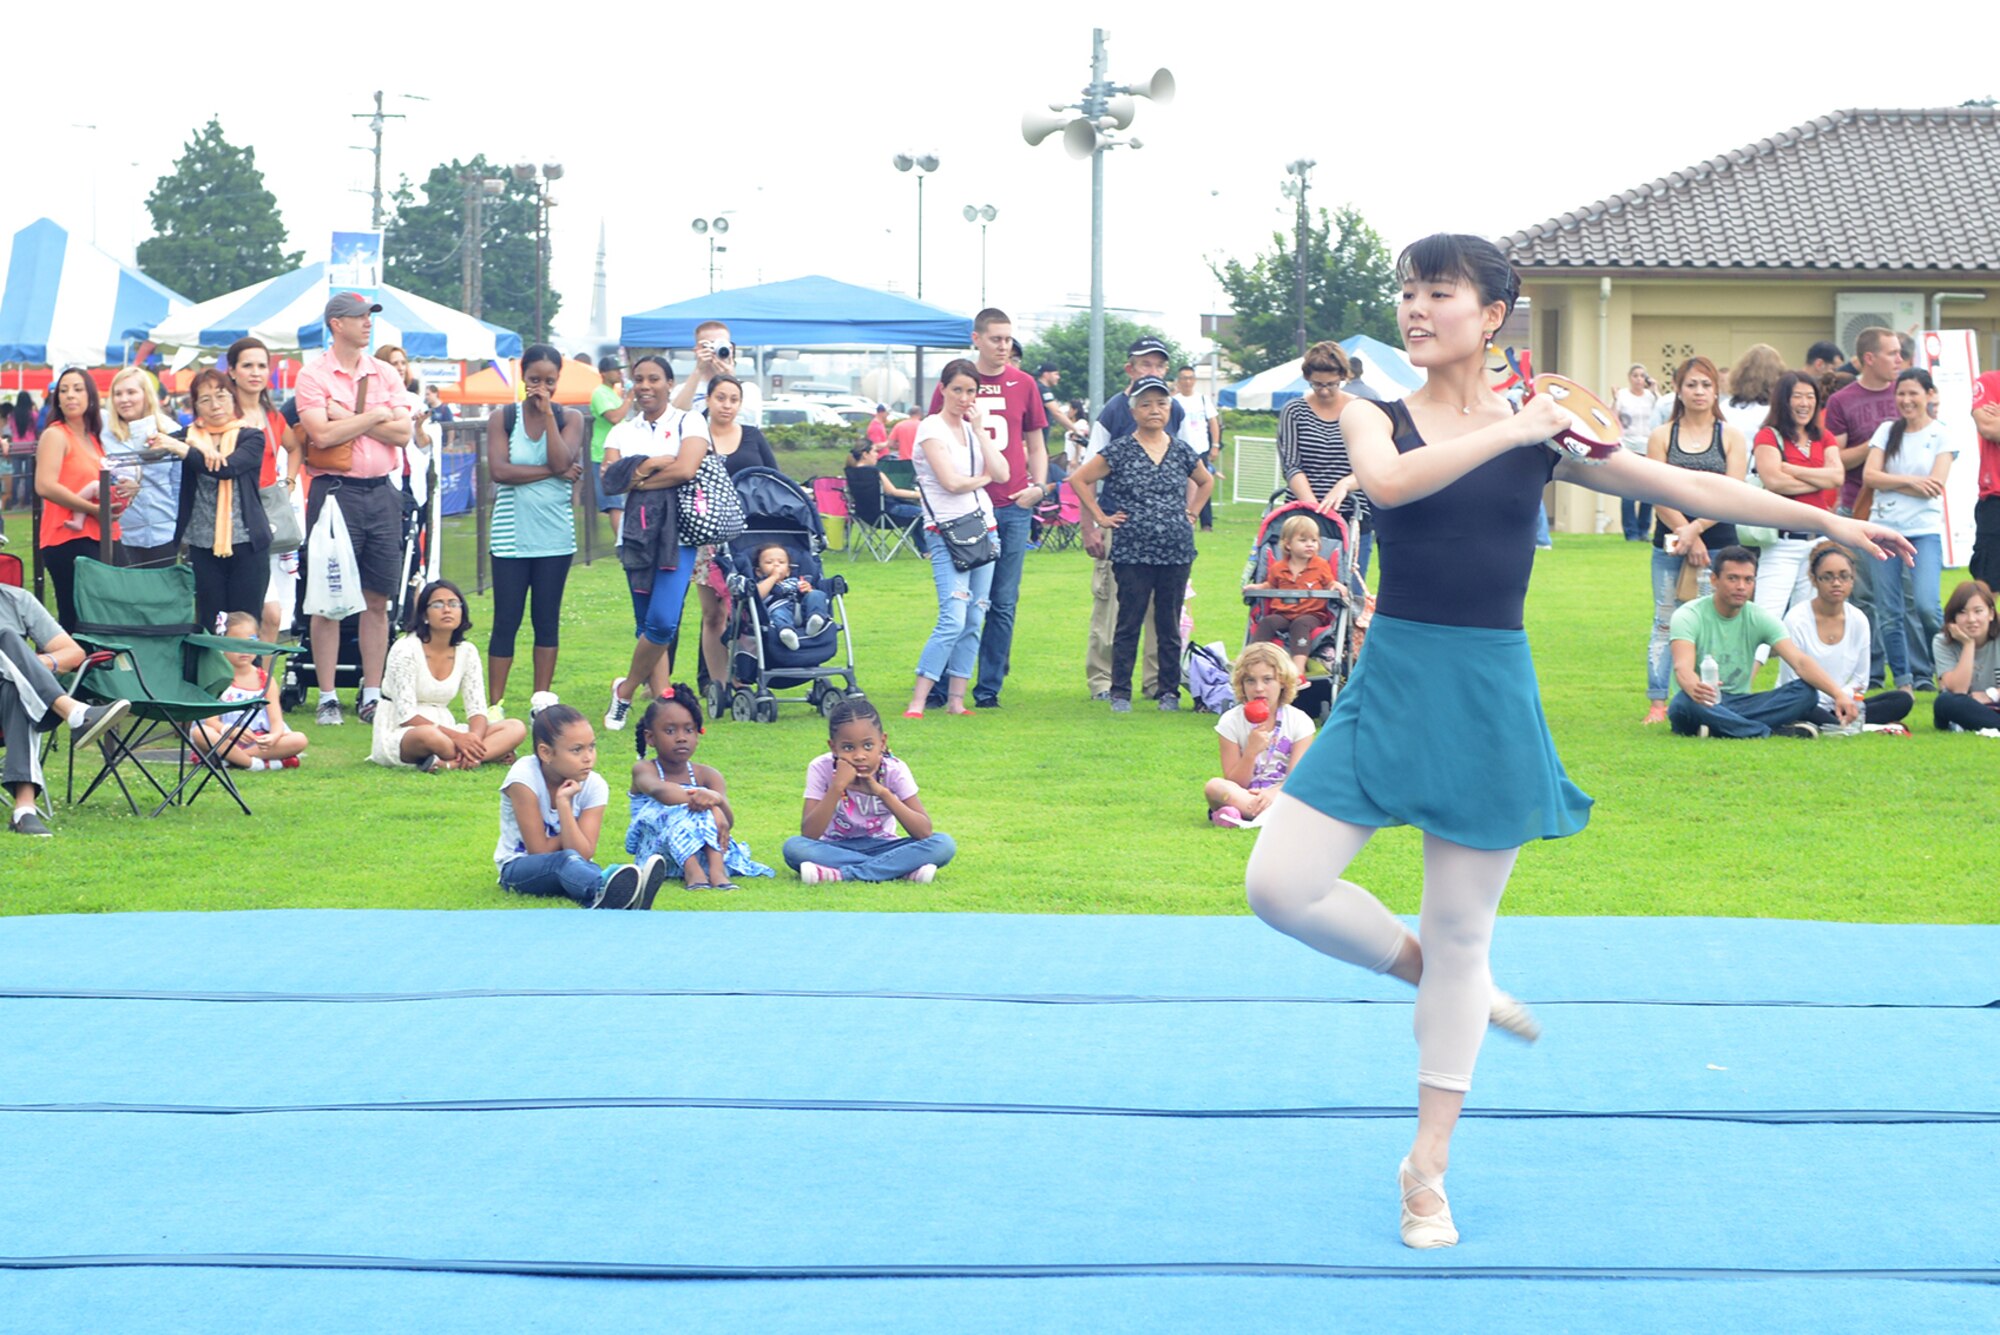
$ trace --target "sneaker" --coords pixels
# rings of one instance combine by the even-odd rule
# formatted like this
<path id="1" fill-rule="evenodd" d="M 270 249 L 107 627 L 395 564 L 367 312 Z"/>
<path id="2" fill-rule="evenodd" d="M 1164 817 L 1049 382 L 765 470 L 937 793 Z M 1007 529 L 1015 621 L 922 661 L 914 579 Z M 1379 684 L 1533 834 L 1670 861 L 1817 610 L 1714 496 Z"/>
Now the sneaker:
<path id="1" fill-rule="evenodd" d="M 1113 697 L 1110 700 L 1110 712 L 1115 713 L 1129 713 L 1132 709 L 1132 703 L 1129 698 Z"/>
<path id="2" fill-rule="evenodd" d="M 822 614 L 814 613 L 807 618 L 804 628 L 805 635 L 809 638 L 817 635 L 828 626 L 828 619 Z"/>
<path id="3" fill-rule="evenodd" d="M 1489 1019 L 1492 1025 L 1533 1044 L 1540 1036 L 1542 1028 L 1535 1016 L 1522 1002 L 1496 987 L 1493 992 Z"/>
<path id="4" fill-rule="evenodd" d="M 973 707 L 980 710 L 996 710 L 1000 708 L 1000 702 L 997 696 L 993 697 L 981 697 L 975 694 L 972 698 Z"/>
<path id="5" fill-rule="evenodd" d="M 76 734 L 74 745 L 80 748 L 94 743 L 129 712 L 130 704 L 128 700 L 120 699 L 89 707 L 73 729 Z"/>
<path id="6" fill-rule="evenodd" d="M 802 882 L 809 885 L 840 882 L 843 878 L 839 869 L 807 861 L 800 864 L 799 873 Z"/>
<path id="7" fill-rule="evenodd" d="M 359 702 L 357 708 L 357 715 L 360 721 L 371 727 L 376 714 L 379 701 L 379 697 L 369 699 L 365 699 Z"/>
<path id="8" fill-rule="evenodd" d="M 651 910 L 661 887 L 667 879 L 669 869 L 666 859 L 657 853 L 648 857 L 639 867 L 639 889 L 636 899 L 629 907 L 636 910 Z"/>
<path id="9" fill-rule="evenodd" d="M 322 698 L 316 712 L 316 725 L 324 727 L 342 726 L 344 721 L 341 707 L 338 698 L 333 695 Z"/>
<path id="10" fill-rule="evenodd" d="M 623 910 L 632 908 L 639 897 L 642 874 L 637 866 L 626 864 L 607 870 L 592 902 L 587 906 L 594 909 Z"/>
<path id="11" fill-rule="evenodd" d="M 612 685 L 610 704 L 604 718 L 604 724 L 607 730 L 615 732 L 624 730 L 632 703 L 619 697 L 618 690 L 625 682 L 626 678 L 622 676 L 615 679 Z"/>
<path id="12" fill-rule="evenodd" d="M 1210 812 L 1210 820 L 1214 825 L 1231 828 L 1241 828 L 1245 822 L 1239 809 L 1232 805 L 1224 805 Z"/>
<path id="13" fill-rule="evenodd" d="M 1170 695 L 1163 695 L 1158 702 L 1158 709 L 1163 712 L 1173 712 L 1181 710 L 1181 704 L 1178 694 Z"/>
<path id="14" fill-rule="evenodd" d="M 1810 739 L 1819 737 L 1820 731 L 1814 724 L 1802 721 L 1781 725 L 1773 730 L 1774 735 L 1788 737 Z"/>
<path id="15" fill-rule="evenodd" d="M 901 879 L 920 884 L 928 884 L 934 882 L 937 871 L 936 864 L 926 863 L 906 875 Z"/>
<path id="16" fill-rule="evenodd" d="M 1111 698 L 1108 690 L 1095 692 L 1091 696 L 1092 701 L 1097 702 L 1102 702 L 1107 701 Z"/>
<path id="17" fill-rule="evenodd" d="M 1708 739 L 1711 735 L 1708 725 L 1699 725 L 1696 735 L 1698 739 Z"/>
<path id="18" fill-rule="evenodd" d="M 32 808 L 16 809 L 11 824 L 12 832 L 18 835 L 47 838 L 52 836 L 52 832 L 42 820 L 38 811 Z"/>
<path id="19" fill-rule="evenodd" d="M 795 629 L 788 627 L 783 627 L 777 633 L 777 637 L 783 646 L 791 650 L 797 650 L 800 646 L 800 637 Z"/>
<path id="20" fill-rule="evenodd" d="M 541 711 L 554 705 L 560 703 L 558 696 L 552 691 L 536 691 L 531 696 L 529 704 L 529 713 L 531 719 Z"/>
<path id="21" fill-rule="evenodd" d="M 502 722 L 507 718 L 504 703 L 499 701 L 489 702 L 485 716 L 490 724 Z"/>

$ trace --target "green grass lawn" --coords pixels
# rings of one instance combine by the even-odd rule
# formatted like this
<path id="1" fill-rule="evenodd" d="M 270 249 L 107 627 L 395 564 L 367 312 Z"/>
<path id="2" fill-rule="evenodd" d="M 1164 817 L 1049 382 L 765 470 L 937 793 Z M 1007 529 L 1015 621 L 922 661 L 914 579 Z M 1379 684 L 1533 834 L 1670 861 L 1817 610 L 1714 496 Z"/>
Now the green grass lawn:
<path id="1" fill-rule="evenodd" d="M 1598 803 L 1586 833 L 1525 850 L 1505 905 L 1516 914 L 1704 914 L 1874 921 L 1995 922 L 1987 816 L 2000 749 L 1986 739 L 1934 733 L 1925 696 L 1912 720 L 1917 736 L 1746 743 L 1685 741 L 1640 725 L 1650 598 L 1646 548 L 1611 537 L 1562 536 L 1539 560 L 1527 613 L 1549 720 L 1571 775 Z M 800 708 L 775 725 L 713 724 L 699 756 L 727 776 L 742 838 L 781 874 L 725 896 L 668 894 L 664 908 L 1243 913 L 1242 868 L 1254 834 L 1210 828 L 1202 818 L 1201 784 L 1218 766 L 1212 719 L 1190 713 L 1113 718 L 1082 688 L 1089 560 L 1075 552 L 1029 554 L 1005 708 L 968 719 L 899 720 L 915 658 L 936 610 L 927 566 L 906 558 L 887 566 L 830 553 L 830 568 L 848 574 L 860 679 L 890 718 L 891 746 L 910 763 L 939 827 L 955 835 L 961 853 L 933 885 L 805 887 L 781 867 L 779 845 L 797 828 L 804 767 L 825 745 L 821 720 Z M 57 803 L 54 841 L 0 838 L 0 913 L 331 906 L 485 908 L 539 906 L 496 889 L 492 861 L 500 771 L 428 776 L 367 765 L 368 733 L 351 716 L 345 728 L 322 730 L 295 718 L 315 740 L 302 770 L 240 778 L 256 814 L 246 819 L 219 794 L 153 820 L 133 819 L 115 794 L 76 810 Z M 573 572 L 557 691 L 596 718 L 630 648 L 630 604 L 614 561 Z M 1194 572 L 1196 638 L 1240 644 L 1244 616 L 1235 586 L 1257 515 L 1253 506 L 1222 506 Z M 1348 874 L 1402 913 L 1417 909 L 1421 879 L 1418 835 L 1395 829 L 1380 833 Z M 614 792 L 602 852 L 622 847 L 631 733 L 600 735 L 600 766 Z M 470 542 L 456 521 L 446 546 L 447 569 L 470 585 Z M 16 553 L 26 548 L 26 516 L 6 516 Z M 1438 689 L 1480 691 L 1439 664 Z M 475 625 L 484 627 L 488 601 L 474 598 Z"/>

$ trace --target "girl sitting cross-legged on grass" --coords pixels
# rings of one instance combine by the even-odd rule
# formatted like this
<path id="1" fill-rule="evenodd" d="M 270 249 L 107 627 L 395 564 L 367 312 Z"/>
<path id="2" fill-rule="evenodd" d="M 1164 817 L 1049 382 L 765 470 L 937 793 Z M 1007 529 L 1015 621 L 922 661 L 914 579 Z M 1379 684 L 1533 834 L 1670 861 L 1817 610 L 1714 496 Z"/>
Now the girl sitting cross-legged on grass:
<path id="1" fill-rule="evenodd" d="M 1293 660 L 1275 642 L 1259 641 L 1245 646 L 1231 672 L 1231 685 L 1241 703 L 1222 715 L 1216 724 L 1223 776 L 1209 780 L 1204 790 L 1212 822 L 1224 826 L 1243 826 L 1262 814 L 1282 789 L 1283 782 L 1304 755 L 1316 730 L 1312 719 L 1291 704 L 1301 682 Z"/>
<path id="2" fill-rule="evenodd" d="M 635 737 L 638 759 L 631 771 L 629 822 L 625 850 L 639 859 L 658 854 L 685 879 L 686 889 L 735 890 L 730 875 L 774 876 L 772 869 L 754 861 L 746 844 L 730 837 L 734 821 L 723 778 L 714 768 L 691 761 L 704 729 L 699 696 L 690 686 L 675 682 L 668 694 L 652 700 L 641 719 Z"/>
<path id="3" fill-rule="evenodd" d="M 594 772 L 596 749 L 594 733 L 587 720 L 573 707 L 552 704 L 533 716 L 534 754 L 513 763 L 501 785 L 498 840 L 494 855 L 502 887 L 517 893 L 541 896 L 566 895 L 582 907 L 596 909 L 649 909 L 666 874 L 665 860 L 654 855 L 638 866 L 628 864 L 605 869 L 593 862 L 609 792 L 606 781 Z"/>
<path id="4" fill-rule="evenodd" d="M 801 834 L 786 841 L 782 855 L 807 884 L 855 880 L 872 882 L 901 879 L 928 884 L 956 852 L 951 836 L 934 830 L 933 821 L 917 797 L 918 787 L 906 764 L 890 754 L 879 711 L 865 699 L 851 696 L 837 704 L 828 718 L 829 750 L 808 764 Z M 899 822 L 907 837 L 894 837 Z"/>
<path id="5" fill-rule="evenodd" d="M 231 766 L 252 770 L 296 769 L 309 742 L 305 735 L 285 727 L 279 695 L 279 683 L 252 653 L 223 653 L 233 672 L 231 684 L 222 690 L 217 698 L 242 707 L 195 725 L 194 734 L 205 750 L 213 747 L 229 736 L 248 712 L 254 716 L 221 759 Z M 227 637 L 255 641 L 259 627 L 258 618 L 242 611 L 226 615 L 225 630 Z"/>

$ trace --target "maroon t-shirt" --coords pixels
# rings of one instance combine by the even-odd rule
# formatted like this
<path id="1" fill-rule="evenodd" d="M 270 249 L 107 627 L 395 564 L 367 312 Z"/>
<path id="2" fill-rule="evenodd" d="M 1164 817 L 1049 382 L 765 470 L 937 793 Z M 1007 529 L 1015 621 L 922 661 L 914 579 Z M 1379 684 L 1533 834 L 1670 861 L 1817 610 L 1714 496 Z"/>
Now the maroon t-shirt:
<path id="1" fill-rule="evenodd" d="M 1047 420 L 1038 383 L 1020 369 L 1008 366 L 992 378 L 978 373 L 978 413 L 968 419 L 1002 445 L 1010 476 L 1008 482 L 989 485 L 987 492 L 996 508 L 1011 502 L 1014 496 L 1034 481 L 1028 475 L 1025 451 L 1025 434 L 1029 431 L 1046 430 Z M 930 410 L 933 415 L 942 411 L 942 388 L 934 387 Z"/>
<path id="2" fill-rule="evenodd" d="M 1837 390 L 1828 401 L 1824 417 L 1825 431 L 1837 437 L 1844 436 L 1848 447 L 1867 443 L 1881 424 L 1898 416 L 1893 383 L 1880 390 L 1870 391 L 1857 380 Z M 1848 469 L 1839 497 L 1840 507 L 1851 509 L 1862 486 L 1862 466 Z"/>

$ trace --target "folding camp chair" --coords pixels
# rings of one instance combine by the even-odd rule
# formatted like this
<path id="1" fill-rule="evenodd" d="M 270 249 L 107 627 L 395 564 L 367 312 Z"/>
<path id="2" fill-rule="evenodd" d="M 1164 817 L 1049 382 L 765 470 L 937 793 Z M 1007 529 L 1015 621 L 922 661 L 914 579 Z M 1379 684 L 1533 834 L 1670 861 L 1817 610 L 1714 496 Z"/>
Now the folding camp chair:
<path id="1" fill-rule="evenodd" d="M 1076 546 L 1080 542 L 1081 503 L 1066 478 L 1059 483 L 1055 494 L 1046 498 L 1035 510 L 1035 520 L 1040 529 L 1039 549 L 1045 551 L 1064 551 Z"/>
<path id="2" fill-rule="evenodd" d="M 109 778 L 119 786 L 135 816 L 139 809 L 121 771 L 128 763 L 164 799 L 150 814 L 156 816 L 169 806 L 191 803 L 211 780 L 217 781 L 247 816 L 250 812 L 222 759 L 238 742 L 254 717 L 254 709 L 218 698 L 233 676 L 222 651 L 272 655 L 290 653 L 286 647 L 198 632 L 192 570 L 184 566 L 149 569 L 116 568 L 84 557 L 76 562 L 75 587 L 78 625 L 69 630 L 82 647 L 111 654 L 110 659 L 88 661 L 76 695 L 88 703 L 123 698 L 130 701 L 130 724 L 102 739 L 103 764 L 80 798 L 74 798 L 75 749 L 71 747 L 68 782 L 73 804 L 81 805 Z M 171 788 L 140 757 L 138 747 L 148 733 L 162 726 L 175 736 L 175 771 Z M 242 718 L 212 744 L 202 744 L 193 733 L 193 724 L 226 712 L 241 712 Z"/>
<path id="3" fill-rule="evenodd" d="M 852 521 L 844 481 L 837 477 L 818 476 L 810 480 L 815 509 L 822 520 L 822 527 L 828 535 L 827 546 L 849 546 L 845 530 Z M 839 543 L 832 541 L 832 534 L 841 534 Z"/>

